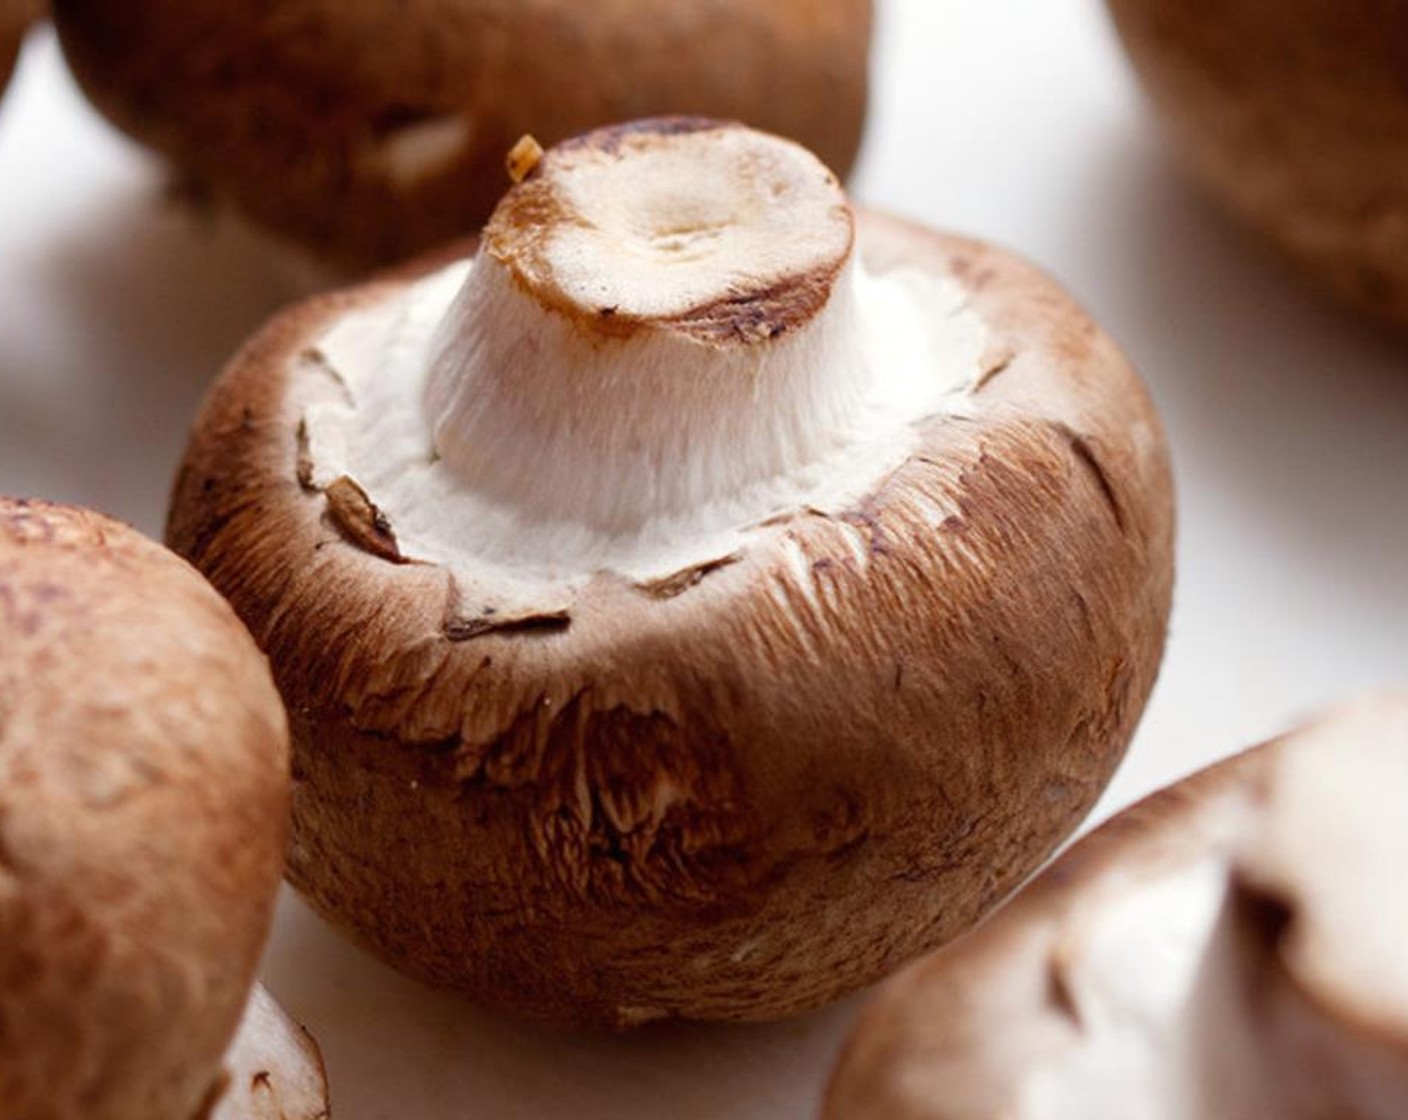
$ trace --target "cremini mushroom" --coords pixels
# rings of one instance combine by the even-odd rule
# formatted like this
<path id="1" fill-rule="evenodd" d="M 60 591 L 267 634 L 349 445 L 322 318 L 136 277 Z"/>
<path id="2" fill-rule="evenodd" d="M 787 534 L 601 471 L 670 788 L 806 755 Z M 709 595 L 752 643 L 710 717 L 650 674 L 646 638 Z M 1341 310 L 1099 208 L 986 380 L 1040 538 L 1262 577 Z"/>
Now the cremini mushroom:
<path id="1" fill-rule="evenodd" d="M 1191 4 L 1173 0 L 1109 0 L 1124 43 L 1184 165 L 1202 187 L 1327 289 L 1379 319 L 1405 329 L 1408 321 L 1408 5 L 1380 0 L 1222 0 L 1214 4 Z"/>
<path id="2" fill-rule="evenodd" d="M 865 118 L 871 0 L 478 0 L 282 0 L 254 5 L 212 0 L 57 0 L 54 14 L 66 55 L 87 95 L 120 127 L 164 153 L 197 186 L 326 259 L 353 268 L 396 260 L 478 230 L 498 200 L 502 154 L 525 131 L 551 142 L 590 128 L 653 114 L 686 113 L 733 119 L 800 139 L 842 176 L 855 160 Z"/>
<path id="3" fill-rule="evenodd" d="M 270 656 L 293 719 L 296 784 L 290 879 L 316 906 L 404 969 L 531 1015 L 625 1025 L 667 1016 L 757 1020 L 823 1004 L 965 928 L 1036 865 L 1088 810 L 1122 753 L 1156 674 L 1170 598 L 1172 513 L 1166 448 L 1149 400 L 1120 352 L 1050 279 L 1005 252 L 849 206 L 834 176 L 799 145 L 737 126 L 671 117 L 594 132 L 543 153 L 517 148 L 517 174 L 476 251 L 294 307 L 256 336 L 219 380 L 198 419 L 175 492 L 168 539 L 228 596 Z"/>
<path id="4" fill-rule="evenodd" d="M 241 1019 L 266 934 L 282 865 L 289 791 L 286 720 L 265 661 L 228 606 L 187 564 L 134 531 L 95 513 L 41 503 L 0 499 L 0 1114 L 11 1120 L 190 1120 L 227 1095 L 221 1120 L 314 1120 L 318 1111 L 267 1112 L 235 1099 L 222 1057 Z M 305 1101 L 317 1066 L 308 1042 L 274 1032 L 270 1001 L 260 994 L 228 1066 L 259 1075 L 244 1055 L 279 1055 L 267 1078 L 282 1085 L 304 1064 L 297 1101 Z"/>
<path id="5" fill-rule="evenodd" d="M 825 1113 L 827 1120 L 1107 1120 L 1307 1120 L 1328 1116 L 1382 1119 L 1408 1117 L 1408 958 L 1402 952 L 1408 909 L 1402 871 L 1408 860 L 1408 696 L 1369 701 L 1157 793 L 1083 841 L 982 928 L 893 978 L 867 1008 L 834 1076 Z"/>
<path id="6" fill-rule="evenodd" d="M 0 93 L 4 90 L 12 73 L 25 33 L 38 14 L 39 0 L 0 0 Z"/>

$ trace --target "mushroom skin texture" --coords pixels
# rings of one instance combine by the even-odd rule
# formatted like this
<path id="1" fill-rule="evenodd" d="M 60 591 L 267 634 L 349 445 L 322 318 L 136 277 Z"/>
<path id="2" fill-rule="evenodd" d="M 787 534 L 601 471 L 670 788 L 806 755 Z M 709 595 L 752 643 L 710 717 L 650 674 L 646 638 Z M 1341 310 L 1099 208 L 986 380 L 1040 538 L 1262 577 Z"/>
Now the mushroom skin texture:
<path id="1" fill-rule="evenodd" d="M 238 1025 L 268 930 L 283 862 L 289 793 L 286 719 L 266 662 L 229 607 L 187 564 L 133 530 L 92 512 L 40 503 L 0 498 L 0 1115 L 51 1120 L 191 1120 L 212 1089 L 223 1053 Z"/>
<path id="2" fill-rule="evenodd" d="M 443 284 L 445 259 L 296 306 L 275 319 L 236 356 L 204 402 L 176 485 L 167 538 L 227 596 L 270 656 L 294 726 L 296 788 L 289 879 L 318 909 L 401 969 L 526 1015 L 619 1028 L 661 1018 L 768 1020 L 826 1004 L 965 929 L 1042 860 L 1091 806 L 1123 752 L 1156 675 L 1170 601 L 1173 517 L 1169 462 L 1151 402 L 1119 350 L 1049 278 L 1008 253 L 872 212 L 852 213 L 834 179 L 795 144 L 710 122 L 663 119 L 598 132 L 555 148 L 499 208 L 463 285 L 428 312 L 417 285 Z M 575 583 L 544 577 L 515 603 L 487 561 L 418 559 L 407 526 L 426 511 L 320 464 L 317 417 L 398 376 L 373 356 L 361 383 L 334 356 L 337 332 L 360 336 L 387 307 L 432 324 L 451 389 L 463 354 L 489 366 L 478 389 L 428 393 L 431 410 L 493 400 L 497 418 L 419 461 L 443 472 L 492 443 L 478 481 L 575 523 L 544 558 L 566 566 L 578 539 L 604 539 L 653 501 L 681 526 L 674 483 L 707 476 L 705 469 L 612 474 L 631 454 L 704 456 L 713 445 L 728 468 L 775 451 L 829 394 L 826 347 L 843 347 L 860 285 L 894 294 L 935 339 L 977 320 L 985 332 L 956 406 L 904 422 L 880 474 L 841 500 L 760 510 L 673 570 L 638 572 L 587 550 Z M 525 514 L 522 532 L 479 544 L 507 550 L 515 574 L 533 565 L 512 551 L 538 524 Z M 602 248 L 582 245 L 621 216 L 647 225 Z M 491 520 L 432 506 L 430 530 L 458 516 L 470 531 Z M 737 176 L 737 220 L 708 209 L 733 204 L 714 175 Z M 916 376 L 927 386 L 949 374 L 923 352 Z M 613 503 L 574 487 L 573 473 L 600 481 Z M 402 453 L 373 438 L 369 470 Z M 405 363 L 400 340 L 385 361 Z"/>
<path id="3" fill-rule="evenodd" d="M 208 1112 L 208 1120 L 327 1120 L 330 1115 L 327 1082 L 320 1051 L 308 1032 L 294 1024 L 260 985 L 254 985 L 239 1031 L 224 1058 L 225 1077 Z"/>
<path id="4" fill-rule="evenodd" d="M 34 0 L 0 0 L 0 92 L 4 91 L 12 74 L 26 32 L 39 13 L 39 4 Z"/>
<path id="5" fill-rule="evenodd" d="M 1121 37 L 1182 164 L 1203 189 L 1327 291 L 1385 324 L 1408 328 L 1408 21 L 1408 5 L 1388 0 L 1109 0 Z"/>
<path id="6" fill-rule="evenodd" d="M 887 981 L 866 1009 L 833 1074 L 824 1111 L 825 1120 L 967 1120 L 983 1117 L 1102 1120 L 1134 1114 L 1147 1120 L 1305 1120 L 1326 1116 L 1380 1120 L 1408 1116 L 1408 972 L 1400 953 L 1408 907 L 1400 885 L 1408 833 L 1400 802 L 1408 770 L 1408 696 L 1370 700 L 1190 777 L 1127 810 L 1077 845 L 982 927 Z"/>
<path id="7" fill-rule="evenodd" d="M 120 128 L 158 150 L 199 188 L 332 263 L 357 271 L 402 259 L 479 230 L 498 200 L 503 153 L 529 130 L 549 143 L 594 127 L 655 114 L 701 114 L 740 121 L 800 140 L 843 176 L 855 162 L 865 118 L 871 0 L 599 0 L 588 5 L 572 0 L 280 0 L 255 6 L 216 0 L 61 0 L 52 7 L 65 54 L 87 96 Z"/>

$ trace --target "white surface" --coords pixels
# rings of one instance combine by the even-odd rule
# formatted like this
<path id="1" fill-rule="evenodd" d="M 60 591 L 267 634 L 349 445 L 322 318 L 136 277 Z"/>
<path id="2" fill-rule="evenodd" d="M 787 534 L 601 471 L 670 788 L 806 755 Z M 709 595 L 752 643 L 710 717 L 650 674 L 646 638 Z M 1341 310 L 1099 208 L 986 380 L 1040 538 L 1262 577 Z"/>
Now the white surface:
<path id="1" fill-rule="evenodd" d="M 857 191 L 865 200 L 1022 249 L 1064 280 L 1129 351 L 1155 390 L 1175 446 L 1181 514 L 1177 601 L 1168 661 L 1144 725 L 1102 811 L 1354 692 L 1408 677 L 1408 350 L 1320 306 L 1187 193 L 1167 166 L 1095 0 L 895 0 L 887 5 L 876 55 L 874 113 Z M 245 234 L 207 231 L 163 205 L 161 171 L 99 123 L 79 102 L 46 35 L 33 39 L 0 118 L 0 491 L 97 505 L 159 535 L 171 475 L 204 384 L 244 336 L 282 300 L 277 268 Z M 763 1029 L 658 1029 L 624 1039 L 553 1034 L 505 1021 L 404 981 L 338 940 L 291 898 L 283 905 L 265 973 L 274 992 L 318 1033 L 329 1061 L 339 1120 L 808 1117 L 855 1005 Z"/>

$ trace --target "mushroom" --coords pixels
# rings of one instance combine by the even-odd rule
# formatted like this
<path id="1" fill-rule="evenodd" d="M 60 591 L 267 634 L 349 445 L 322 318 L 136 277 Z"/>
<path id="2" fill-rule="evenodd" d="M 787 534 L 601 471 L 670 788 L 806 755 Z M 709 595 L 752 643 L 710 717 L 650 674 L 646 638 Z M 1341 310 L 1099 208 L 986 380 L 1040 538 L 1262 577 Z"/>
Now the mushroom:
<path id="1" fill-rule="evenodd" d="M 12 73 L 25 33 L 38 14 L 38 0 L 0 0 L 0 91 L 4 90 Z"/>
<path id="2" fill-rule="evenodd" d="M 1382 321 L 1408 328 L 1408 6 L 1376 0 L 1232 0 L 1196 5 L 1169 0 L 1109 0 L 1126 47 L 1184 165 L 1203 188 L 1326 289 Z"/>
<path id="3" fill-rule="evenodd" d="M 222 1092 L 221 1061 L 240 1020 L 267 931 L 282 865 L 289 791 L 286 720 L 265 661 L 227 605 L 187 564 L 135 532 L 94 512 L 0 498 L 0 1115 L 17 1120 L 192 1120 Z M 256 995 L 245 1041 L 299 1072 L 301 1101 L 317 1066 L 309 1042 L 276 1034 L 269 998 Z M 221 1120 L 259 1120 L 272 1114 L 232 1100 Z M 320 1112 L 291 1110 L 277 1120 L 312 1120 Z M 237 1048 L 232 1065 L 247 1065 Z"/>
<path id="4" fill-rule="evenodd" d="M 1132 808 L 1074 848 L 986 925 L 893 978 L 868 1006 L 832 1078 L 826 1120 L 935 1120 L 1140 1117 L 1146 1120 L 1293 1120 L 1331 1116 L 1382 1119 L 1408 1116 L 1408 961 L 1402 953 L 1408 910 L 1401 871 L 1408 856 L 1408 820 L 1401 801 L 1408 784 L 1408 697 L 1372 700 L 1185 780 Z"/>
<path id="5" fill-rule="evenodd" d="M 479 229 L 497 201 L 499 160 L 512 142 L 531 129 L 548 142 L 625 119 L 661 113 L 704 114 L 743 122 L 800 139 L 843 176 L 854 163 L 865 117 L 871 0 L 597 0 L 428 0 L 421 2 L 291 0 L 255 5 L 206 0 L 58 0 L 54 16 L 69 64 L 94 104 L 122 129 L 166 155 L 195 185 L 327 260 L 355 269 L 402 258 Z"/>
<path id="6" fill-rule="evenodd" d="M 198 418 L 175 491 L 168 539 L 226 594 L 268 654 L 293 717 L 296 786 L 289 877 L 319 910 L 405 970 L 529 1015 L 624 1026 L 666 1016 L 760 1020 L 819 1006 L 967 927 L 1049 852 L 1092 804 L 1123 751 L 1156 674 L 1170 599 L 1172 515 L 1169 470 L 1160 428 L 1144 391 L 1119 351 L 1050 279 L 1005 252 L 849 206 L 834 176 L 799 145 L 734 125 L 670 117 L 597 131 L 540 154 L 527 143 L 512 161 L 525 180 L 506 194 L 471 259 L 437 261 L 284 312 L 247 346 L 218 381 Z"/>

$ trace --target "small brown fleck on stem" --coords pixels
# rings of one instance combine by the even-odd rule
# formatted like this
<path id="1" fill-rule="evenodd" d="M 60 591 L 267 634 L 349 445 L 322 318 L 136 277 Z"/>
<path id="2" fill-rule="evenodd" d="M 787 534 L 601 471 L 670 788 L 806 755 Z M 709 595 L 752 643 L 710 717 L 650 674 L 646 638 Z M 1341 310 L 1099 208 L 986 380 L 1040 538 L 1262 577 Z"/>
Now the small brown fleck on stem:
<path id="1" fill-rule="evenodd" d="M 530 134 L 525 134 L 512 148 L 506 158 L 506 167 L 511 180 L 516 184 L 522 183 L 538 168 L 544 154 L 544 150 L 537 140 Z"/>

